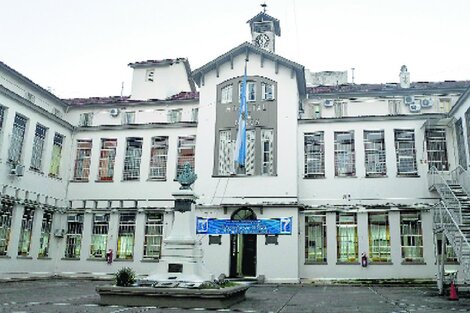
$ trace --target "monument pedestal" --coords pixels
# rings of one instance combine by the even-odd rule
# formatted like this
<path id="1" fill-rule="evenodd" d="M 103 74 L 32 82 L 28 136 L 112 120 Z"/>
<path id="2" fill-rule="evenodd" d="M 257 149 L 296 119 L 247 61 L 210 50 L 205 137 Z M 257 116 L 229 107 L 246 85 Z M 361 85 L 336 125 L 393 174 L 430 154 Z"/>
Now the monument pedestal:
<path id="1" fill-rule="evenodd" d="M 200 242 L 196 241 L 195 222 L 195 204 L 196 196 L 192 190 L 181 190 L 172 194 L 175 199 L 174 218 L 172 227 L 169 235 L 163 240 L 162 255 L 155 272 L 152 273 L 140 283 L 146 284 L 150 284 L 154 283 L 164 285 L 171 285 L 171 283 L 186 283 L 199 284 L 205 281 L 209 281 L 213 280 L 213 276 L 206 268 L 203 262 L 203 253 Z"/>

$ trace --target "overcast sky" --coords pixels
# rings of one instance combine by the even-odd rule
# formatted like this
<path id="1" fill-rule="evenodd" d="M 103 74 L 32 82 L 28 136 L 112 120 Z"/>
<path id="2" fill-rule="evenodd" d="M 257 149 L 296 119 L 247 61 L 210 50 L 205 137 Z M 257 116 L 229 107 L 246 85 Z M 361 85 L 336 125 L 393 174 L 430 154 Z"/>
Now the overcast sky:
<path id="1" fill-rule="evenodd" d="M 128 63 L 142 60 L 187 57 L 193 70 L 203 65 L 245 41 L 251 41 L 250 29 L 245 22 L 261 11 L 260 1 L 248 0 L 79 0 L 0 0 L 0 60 L 44 87 L 51 88 L 57 96 L 64 98 L 119 95 L 124 81 L 124 95 L 130 94 L 131 73 Z M 397 82 L 401 64 L 407 65 L 413 81 L 470 80 L 470 0 L 267 0 L 268 14 L 279 19 L 281 24 L 281 37 L 276 40 L 276 53 L 301 64 L 312 71 L 349 70 L 355 67 L 355 83 L 374 83 Z"/>

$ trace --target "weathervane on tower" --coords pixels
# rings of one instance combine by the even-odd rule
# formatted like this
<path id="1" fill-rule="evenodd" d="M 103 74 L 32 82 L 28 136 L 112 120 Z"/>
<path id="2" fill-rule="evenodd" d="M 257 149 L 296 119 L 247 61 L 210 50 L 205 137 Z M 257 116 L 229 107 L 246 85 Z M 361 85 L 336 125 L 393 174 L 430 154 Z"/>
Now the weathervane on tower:
<path id="1" fill-rule="evenodd" d="M 266 2 L 265 2 L 260 5 L 263 9 L 263 13 L 266 13 L 267 8 L 266 10 L 267 6 Z"/>
<path id="2" fill-rule="evenodd" d="M 252 41 L 254 45 L 263 49 L 270 52 L 275 52 L 275 40 L 276 36 L 280 36 L 280 24 L 279 20 L 271 16 L 266 13 L 267 9 L 266 1 L 260 5 L 263 10 L 254 17 L 248 21 L 250 25 L 252 36 Z"/>

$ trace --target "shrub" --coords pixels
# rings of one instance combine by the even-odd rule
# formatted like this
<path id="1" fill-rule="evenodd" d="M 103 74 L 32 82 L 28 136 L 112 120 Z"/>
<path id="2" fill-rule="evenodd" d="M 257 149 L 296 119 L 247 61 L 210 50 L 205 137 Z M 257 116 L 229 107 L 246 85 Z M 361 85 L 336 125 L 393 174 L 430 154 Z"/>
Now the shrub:
<path id="1" fill-rule="evenodd" d="M 121 269 L 115 274 L 115 284 L 118 286 L 128 287 L 135 283 L 135 273 L 132 269 L 128 267 L 125 267 Z"/>

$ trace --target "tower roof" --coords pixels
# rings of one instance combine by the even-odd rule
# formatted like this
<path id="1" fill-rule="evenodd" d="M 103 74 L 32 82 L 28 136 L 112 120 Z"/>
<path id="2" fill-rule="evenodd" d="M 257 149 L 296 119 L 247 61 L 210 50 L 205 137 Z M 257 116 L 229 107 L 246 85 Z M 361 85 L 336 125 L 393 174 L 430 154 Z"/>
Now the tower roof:
<path id="1" fill-rule="evenodd" d="M 250 24 L 251 31 L 253 31 L 253 27 L 254 23 L 259 22 L 268 21 L 272 21 L 274 25 L 274 31 L 277 36 L 281 36 L 280 22 L 279 20 L 269 15 L 264 12 L 261 12 L 256 15 L 256 16 L 246 22 Z"/>

